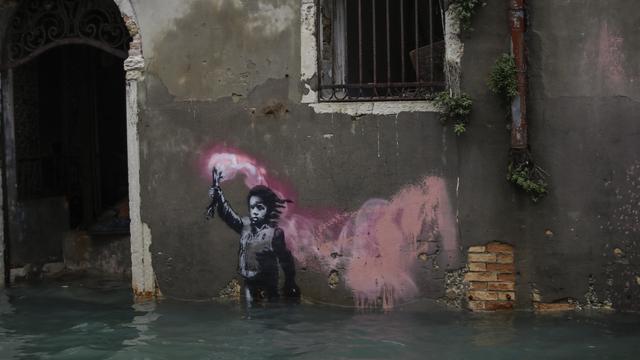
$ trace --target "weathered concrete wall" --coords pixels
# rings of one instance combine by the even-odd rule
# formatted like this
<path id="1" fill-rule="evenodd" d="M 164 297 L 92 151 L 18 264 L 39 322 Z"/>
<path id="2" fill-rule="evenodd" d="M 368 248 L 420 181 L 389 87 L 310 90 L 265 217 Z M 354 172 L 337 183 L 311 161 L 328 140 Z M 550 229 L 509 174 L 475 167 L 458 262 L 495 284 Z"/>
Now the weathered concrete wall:
<path id="1" fill-rule="evenodd" d="M 19 267 L 31 263 L 39 265 L 51 262 L 57 262 L 62 260 L 62 243 L 65 232 L 69 230 L 69 221 L 66 200 L 60 196 L 40 199 L 24 201 L 16 211 L 17 235 L 10 243 L 11 255 L 11 267 Z"/>
<path id="2" fill-rule="evenodd" d="M 486 79 L 493 57 L 509 48 L 505 25 L 506 4 L 491 3 L 480 12 L 474 21 L 475 32 L 465 43 L 463 89 L 474 97 L 473 126 L 460 145 L 460 224 L 463 243 L 483 244 L 491 239 L 515 244 L 517 273 L 517 306 L 529 308 L 535 294 L 536 300 L 543 303 L 572 301 L 580 306 L 601 306 L 609 304 L 618 309 L 638 309 L 640 289 L 637 241 L 638 235 L 638 144 L 636 140 L 639 125 L 634 114 L 637 110 L 638 86 L 637 35 L 631 28 L 633 23 L 631 5 L 623 2 L 572 1 L 560 2 L 530 2 L 528 32 L 530 93 L 529 113 L 531 146 L 537 163 L 549 172 L 550 194 L 539 203 L 533 203 L 504 181 L 507 153 L 508 136 L 496 99 L 486 91 Z"/>
<path id="3" fill-rule="evenodd" d="M 462 66 L 462 89 L 476 99 L 470 129 L 462 138 L 454 138 L 433 113 L 404 113 L 388 116 L 359 116 L 316 114 L 308 105 L 301 105 L 299 1 L 192 0 L 179 2 L 137 0 L 134 4 L 140 26 L 147 65 L 141 99 L 140 137 L 141 147 L 142 221 L 150 228 L 154 268 L 160 289 L 169 298 L 201 299 L 215 297 L 236 275 L 238 238 L 218 219 L 204 220 L 210 176 L 206 165 L 212 154 L 231 153 L 265 172 L 264 180 L 294 200 L 280 222 L 297 263 L 297 281 L 306 299 L 342 304 L 391 305 L 421 297 L 440 298 L 445 294 L 446 271 L 465 266 L 468 247 L 496 241 L 514 244 L 516 256 L 516 307 L 531 308 L 534 287 L 544 303 L 571 297 L 580 302 L 611 300 L 615 308 L 638 308 L 639 285 L 637 256 L 639 164 L 637 138 L 638 54 L 632 6 L 620 0 L 606 6 L 595 1 L 533 2 L 530 11 L 531 142 L 536 161 L 550 173 L 550 195 L 536 205 L 505 181 L 509 136 L 500 103 L 486 88 L 486 79 L 495 58 L 509 49 L 506 1 L 489 1 L 473 20 L 475 31 L 464 35 L 465 50 Z M 240 214 L 246 214 L 247 185 L 256 179 L 237 177 L 223 183 L 224 193 Z M 353 225 L 362 219 L 364 228 Z"/>
<path id="4" fill-rule="evenodd" d="M 521 308 L 609 307 L 640 310 L 640 272 L 638 240 L 640 229 L 640 169 L 637 113 L 640 93 L 640 55 L 634 4 L 620 0 L 605 2 L 592 0 L 538 1 L 529 3 L 530 142 L 536 161 L 551 175 L 549 196 L 535 204 L 505 181 L 509 136 L 500 102 L 487 89 L 486 80 L 494 59 L 508 50 L 507 1 L 488 1 L 473 20 L 474 31 L 463 34 L 461 89 L 475 99 L 470 129 L 464 136 L 455 139 L 450 128 L 442 127 L 435 112 L 403 112 L 398 114 L 353 116 L 316 111 L 300 101 L 307 91 L 301 80 L 301 5 L 309 0 L 131 0 L 132 9 L 125 0 L 117 2 L 128 18 L 138 20 L 145 63 L 136 49 L 141 39 L 136 35 L 134 57 L 129 63 L 130 94 L 137 95 L 141 111 L 138 123 L 129 124 L 134 149 L 140 139 L 141 216 L 138 251 L 152 240 L 153 265 L 160 290 L 167 298 L 204 299 L 219 296 L 237 276 L 239 237 L 217 217 L 205 221 L 211 164 L 224 168 L 224 194 L 239 213 L 245 216 L 248 187 L 261 183 L 295 202 L 288 205 L 279 223 L 296 263 L 296 280 L 306 300 L 368 307 L 391 306 L 421 298 L 443 299 L 459 307 L 467 291 L 464 272 L 480 272 L 481 264 L 468 257 L 473 247 L 498 242 L 515 246 L 515 306 Z M 15 1 L 1 1 L 0 22 L 6 23 Z M 151 271 L 145 270 L 143 289 L 153 281 Z M 129 99 L 130 114 L 136 113 L 136 102 Z"/>
<path id="5" fill-rule="evenodd" d="M 126 279 L 131 279 L 131 264 L 130 239 L 129 235 L 90 235 L 82 231 L 71 231 L 66 234 L 62 248 L 66 269 L 75 272 L 86 272 L 90 274 L 96 274 L 100 276 L 111 276 Z"/>
<path id="6" fill-rule="evenodd" d="M 638 149 L 637 137 L 639 126 L 635 114 L 638 109 L 638 70 L 637 34 L 630 28 L 633 23 L 631 5 L 623 2 L 568 1 L 564 2 L 530 2 L 530 26 L 528 33 L 530 92 L 529 114 L 531 146 L 536 160 L 550 175 L 550 195 L 537 204 L 518 194 L 502 180 L 505 173 L 507 136 L 501 114 L 495 111 L 495 100 L 487 94 L 485 85 L 486 73 L 490 64 L 482 64 L 478 72 L 466 70 L 479 64 L 479 59 L 470 54 L 489 48 L 508 49 L 505 36 L 502 41 L 466 41 L 465 75 L 462 87 L 476 98 L 472 128 L 460 152 L 462 186 L 460 222 L 464 241 L 502 240 L 516 245 L 518 306 L 531 306 L 532 290 L 543 302 L 566 301 L 567 297 L 585 306 L 600 306 L 609 303 L 620 309 L 638 309 L 640 289 L 637 241 L 638 235 Z M 488 34 L 491 30 L 481 24 L 493 24 L 490 16 L 502 16 L 504 12 L 486 8 L 475 21 L 477 34 Z"/>
<path id="7" fill-rule="evenodd" d="M 530 34 L 532 144 L 542 165 L 552 174 L 550 196 L 539 206 L 528 207 L 523 223 L 528 261 L 521 268 L 522 284 L 535 283 L 544 300 L 572 297 L 582 302 L 593 301 L 596 294 L 599 302 L 611 302 L 614 308 L 640 309 L 640 264 L 638 242 L 640 231 L 639 202 L 640 166 L 638 138 L 640 126 L 636 115 L 640 109 L 640 70 L 639 35 L 634 27 L 637 21 L 632 4 L 622 1 L 566 1 L 552 4 L 548 2 L 532 4 L 531 15 L 533 30 Z M 550 229 L 553 235 L 545 236 L 545 229 Z M 568 15 L 574 20 L 567 26 Z"/>

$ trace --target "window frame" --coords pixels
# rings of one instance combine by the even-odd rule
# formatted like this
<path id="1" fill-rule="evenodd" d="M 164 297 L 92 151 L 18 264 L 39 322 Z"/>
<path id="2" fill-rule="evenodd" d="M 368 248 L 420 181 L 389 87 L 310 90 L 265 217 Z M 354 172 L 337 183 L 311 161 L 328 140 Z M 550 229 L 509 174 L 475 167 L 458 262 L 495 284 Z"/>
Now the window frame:
<path id="1" fill-rule="evenodd" d="M 310 105 L 316 113 L 343 113 L 357 116 L 371 114 L 388 115 L 397 114 L 401 112 L 439 112 L 439 107 L 431 100 L 369 100 L 342 102 L 334 101 L 330 102 L 320 101 L 318 88 L 320 83 L 319 75 L 318 50 L 320 43 L 320 27 L 319 16 L 320 0 L 301 0 L 301 8 L 300 12 L 301 20 L 300 47 L 301 60 L 300 67 L 300 79 L 303 85 L 301 103 Z M 446 87 L 457 93 L 460 87 L 459 76 L 462 55 L 464 48 L 459 36 L 460 32 L 459 22 L 455 19 L 450 8 L 445 11 L 444 23 L 445 58 L 444 62 Z"/>

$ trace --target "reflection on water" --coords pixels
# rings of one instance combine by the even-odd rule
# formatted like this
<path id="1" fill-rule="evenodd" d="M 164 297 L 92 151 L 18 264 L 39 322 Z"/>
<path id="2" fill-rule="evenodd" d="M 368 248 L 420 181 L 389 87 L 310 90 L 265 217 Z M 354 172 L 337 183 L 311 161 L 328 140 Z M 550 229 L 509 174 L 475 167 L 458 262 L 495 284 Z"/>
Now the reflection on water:
<path id="1" fill-rule="evenodd" d="M 473 344 L 480 347 L 502 346 L 508 344 L 513 341 L 515 331 L 513 323 L 514 319 L 514 313 L 508 312 L 510 313 L 480 314 L 474 314 L 475 320 L 471 323 L 473 330 L 473 334 L 471 338 Z"/>
<path id="2" fill-rule="evenodd" d="M 149 341 L 155 339 L 155 335 L 151 334 L 149 329 L 149 325 L 158 319 L 160 315 L 154 312 L 157 305 L 154 301 L 141 304 L 135 304 L 132 306 L 135 311 L 143 314 L 134 317 L 131 323 L 126 325 L 137 330 L 138 336 L 133 339 L 127 339 L 122 343 L 127 346 L 144 345 Z"/>
<path id="3" fill-rule="evenodd" d="M 463 312 L 446 312 L 435 309 L 406 309 L 388 313 L 362 312 L 339 308 L 284 304 L 246 309 L 237 304 L 163 302 L 132 305 L 130 289 L 119 283 L 55 284 L 11 289 L 0 293 L 0 359 L 46 358 L 75 359 L 337 359 L 451 359 L 483 358 L 498 359 L 636 358 L 634 352 L 640 331 L 640 316 L 627 314 L 589 314 L 583 313 L 542 316 L 519 312 L 507 314 L 474 314 Z"/>

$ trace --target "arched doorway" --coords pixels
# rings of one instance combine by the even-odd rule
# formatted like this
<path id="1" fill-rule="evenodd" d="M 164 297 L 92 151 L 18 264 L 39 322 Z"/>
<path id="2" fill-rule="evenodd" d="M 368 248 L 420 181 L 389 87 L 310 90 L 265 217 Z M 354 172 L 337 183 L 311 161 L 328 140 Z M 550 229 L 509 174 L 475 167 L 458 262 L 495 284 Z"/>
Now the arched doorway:
<path id="1" fill-rule="evenodd" d="M 127 120 L 130 112 L 129 90 L 133 84 L 129 81 L 125 86 L 124 62 L 132 60 L 127 51 L 133 35 L 123 20 L 120 10 L 112 0 L 24 0 L 19 2 L 6 30 L 2 62 L 3 71 L 2 82 L 3 97 L 5 209 L 6 260 L 8 267 L 30 271 L 41 270 L 43 264 L 66 261 L 69 265 L 116 272 L 131 271 L 129 243 L 116 244 L 129 233 L 127 162 L 128 133 Z M 95 263 L 101 259 L 106 260 L 107 269 Z"/>

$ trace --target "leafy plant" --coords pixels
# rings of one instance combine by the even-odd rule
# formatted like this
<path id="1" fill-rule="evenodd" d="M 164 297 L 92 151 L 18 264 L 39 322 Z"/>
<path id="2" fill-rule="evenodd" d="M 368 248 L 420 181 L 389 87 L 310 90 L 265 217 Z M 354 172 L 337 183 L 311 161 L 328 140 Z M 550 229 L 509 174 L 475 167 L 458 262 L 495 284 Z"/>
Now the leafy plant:
<path id="1" fill-rule="evenodd" d="M 471 25 L 471 19 L 476 10 L 476 8 L 480 5 L 484 6 L 486 3 L 481 0 L 451 0 L 450 3 L 451 7 L 450 8 L 456 18 L 459 22 L 463 30 L 472 30 Z"/>
<path id="2" fill-rule="evenodd" d="M 505 102 L 509 102 L 513 98 L 518 95 L 517 70 L 514 57 L 508 54 L 503 54 L 496 60 L 489 77 L 488 82 L 488 86 L 492 92 L 501 97 Z"/>
<path id="3" fill-rule="evenodd" d="M 519 161 L 513 158 L 512 159 L 508 166 L 507 180 L 513 183 L 530 195 L 532 200 L 536 202 L 548 193 L 548 185 L 544 180 L 546 174 L 543 169 L 533 164 L 533 163 L 530 159 L 530 155 L 526 154 L 524 158 L 520 158 Z"/>
<path id="4" fill-rule="evenodd" d="M 468 123 L 468 116 L 472 109 L 473 101 L 467 94 L 454 95 L 448 91 L 443 91 L 436 96 L 435 101 L 438 106 L 443 110 L 440 117 L 443 123 L 453 122 L 454 126 L 454 133 L 458 136 L 466 132 L 466 127 Z"/>
<path id="5" fill-rule="evenodd" d="M 455 134 L 459 136 L 465 132 L 466 132 L 466 124 L 462 123 L 456 123 L 458 124 L 454 124 L 454 128 L 453 130 Z"/>

